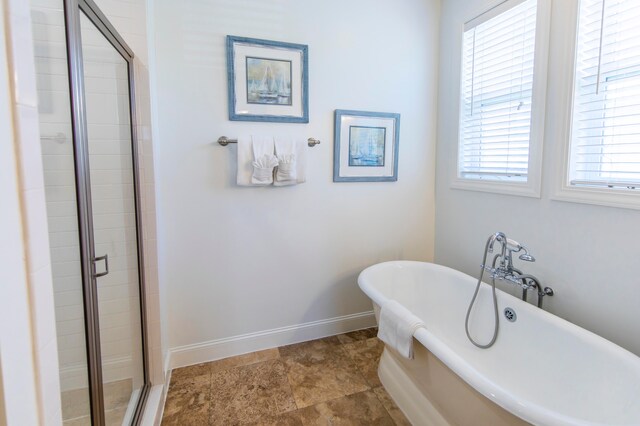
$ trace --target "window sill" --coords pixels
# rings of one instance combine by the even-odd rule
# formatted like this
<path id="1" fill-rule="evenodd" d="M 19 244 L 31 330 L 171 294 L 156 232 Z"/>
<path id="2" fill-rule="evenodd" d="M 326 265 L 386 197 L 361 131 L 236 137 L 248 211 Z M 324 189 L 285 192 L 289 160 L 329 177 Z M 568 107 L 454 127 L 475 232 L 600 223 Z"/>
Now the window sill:
<path id="1" fill-rule="evenodd" d="M 487 181 L 489 180 L 478 180 L 455 178 L 451 183 L 450 187 L 454 189 L 466 190 L 492 193 L 536 198 L 540 198 L 540 188 L 535 186 L 529 182 Z"/>
<path id="2" fill-rule="evenodd" d="M 550 199 L 557 201 L 562 201 L 612 207 L 640 210 L 640 190 L 619 190 L 603 188 L 573 187 L 565 185 L 557 190 Z"/>

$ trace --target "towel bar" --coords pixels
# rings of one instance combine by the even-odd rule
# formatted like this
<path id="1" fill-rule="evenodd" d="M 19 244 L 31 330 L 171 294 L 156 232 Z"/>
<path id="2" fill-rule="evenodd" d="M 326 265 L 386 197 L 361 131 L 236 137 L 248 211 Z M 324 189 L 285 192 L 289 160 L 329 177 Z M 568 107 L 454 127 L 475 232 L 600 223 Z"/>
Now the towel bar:
<path id="1" fill-rule="evenodd" d="M 220 145 L 225 146 L 229 145 L 227 144 L 232 144 L 237 143 L 237 139 L 231 139 L 225 136 L 220 136 L 217 141 Z M 308 138 L 307 142 L 309 147 L 313 147 L 321 143 L 321 141 L 317 139 L 313 138 Z"/>

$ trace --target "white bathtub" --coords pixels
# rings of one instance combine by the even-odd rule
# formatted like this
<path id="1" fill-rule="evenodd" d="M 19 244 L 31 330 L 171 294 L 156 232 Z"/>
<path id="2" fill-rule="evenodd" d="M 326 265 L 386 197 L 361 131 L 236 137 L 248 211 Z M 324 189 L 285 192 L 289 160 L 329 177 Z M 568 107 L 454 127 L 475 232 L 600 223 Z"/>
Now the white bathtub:
<path id="1" fill-rule="evenodd" d="M 464 319 L 477 279 L 447 267 L 423 262 L 395 261 L 375 265 L 363 270 L 358 279 L 359 286 L 373 300 L 376 313 L 386 300 L 395 299 L 423 320 L 426 326 L 415 333 L 415 360 L 406 360 L 387 347 L 383 354 L 379 368 L 381 382 L 414 425 L 509 425 L 529 423 L 539 425 L 640 425 L 640 358 L 603 338 L 499 290 L 497 295 L 500 315 L 500 331 L 495 345 L 488 349 L 479 349 L 470 343 L 465 334 Z M 483 284 L 471 317 L 470 332 L 481 344 L 489 341 L 493 331 L 493 313 L 490 297 L 490 286 Z M 517 314 L 516 322 L 508 322 L 502 314 L 505 307 L 511 307 Z"/>

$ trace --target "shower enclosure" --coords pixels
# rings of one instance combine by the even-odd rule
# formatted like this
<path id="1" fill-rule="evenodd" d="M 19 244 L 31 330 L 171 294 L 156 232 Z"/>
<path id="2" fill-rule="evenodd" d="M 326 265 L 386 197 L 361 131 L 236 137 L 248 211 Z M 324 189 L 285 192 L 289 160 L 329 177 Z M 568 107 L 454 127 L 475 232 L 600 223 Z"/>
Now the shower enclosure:
<path id="1" fill-rule="evenodd" d="M 35 61 L 38 85 L 40 126 L 55 303 L 63 420 L 64 424 L 115 425 L 139 423 L 149 385 L 144 313 L 145 309 L 141 226 L 133 77 L 133 52 L 92 0 L 31 0 Z"/>

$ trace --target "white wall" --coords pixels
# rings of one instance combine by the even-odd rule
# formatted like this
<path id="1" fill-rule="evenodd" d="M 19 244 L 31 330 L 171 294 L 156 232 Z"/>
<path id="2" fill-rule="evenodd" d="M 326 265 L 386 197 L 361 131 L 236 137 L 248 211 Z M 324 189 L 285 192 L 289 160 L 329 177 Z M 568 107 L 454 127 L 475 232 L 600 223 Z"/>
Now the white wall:
<path id="1" fill-rule="evenodd" d="M 61 424 L 60 405 L 60 386 L 57 367 L 58 359 L 55 326 L 53 294 L 45 202 L 45 192 L 39 138 L 36 83 L 29 4 L 23 1 L 3 0 L 0 15 L 2 19 L 0 43 L 4 44 L 0 50 L 0 85 L 2 142 L 1 189 L 3 204 L 1 220 L 3 237 L 1 251 L 2 288 L 0 296 L 0 332 L 3 388 L 7 424 Z"/>
<path id="2" fill-rule="evenodd" d="M 640 341 L 638 337 L 640 286 L 637 270 L 638 254 L 640 250 L 640 211 L 580 204 L 551 200 L 550 195 L 557 184 L 556 170 L 561 157 L 558 149 L 564 141 L 557 136 L 565 102 L 563 96 L 562 66 L 567 57 L 564 44 L 560 42 L 564 29 L 570 26 L 567 12 L 575 0 L 553 0 L 545 138 L 542 195 L 540 199 L 450 189 L 451 159 L 456 156 L 461 36 L 462 24 L 470 11 L 481 10 L 486 0 L 446 0 L 442 4 L 437 162 L 436 213 L 436 261 L 477 276 L 486 239 L 492 233 L 500 231 L 528 246 L 538 261 L 533 264 L 518 263 L 522 269 L 537 276 L 545 286 L 552 286 L 557 294 L 544 300 L 545 309 L 598 334 L 640 355 Z"/>
<path id="3" fill-rule="evenodd" d="M 159 138 L 156 146 L 158 157 L 159 260 L 161 277 L 167 288 L 170 347 L 175 348 L 244 334 L 370 311 L 372 306 L 356 285 L 357 274 L 368 265 L 389 259 L 432 259 L 435 115 L 439 2 L 418 0 L 398 2 L 340 1 L 180 1 L 163 0 L 155 3 L 155 43 Z M 310 124 L 241 123 L 228 121 L 225 40 L 227 34 L 308 44 L 310 63 Z M 401 113 L 399 180 L 395 183 L 332 183 L 333 109 L 350 109 Z M 291 134 L 298 138 L 317 137 L 323 144 L 309 150 L 307 184 L 285 188 L 240 188 L 235 185 L 236 146 L 222 147 L 215 142 L 220 135 L 235 136 L 253 134 Z"/>
<path id="4" fill-rule="evenodd" d="M 1 390 L 0 395 L 0 425 L 24 423 L 37 424 L 41 415 L 38 405 L 38 396 L 34 365 L 33 342 L 30 313 L 29 294 L 21 212 L 17 152 L 14 142 L 16 136 L 14 131 L 13 112 L 14 105 L 10 77 L 12 71 L 9 66 L 11 41 L 9 29 L 5 24 L 5 18 L 9 18 L 8 2 L 4 0 L 0 2 L 0 141 L 0 192 L 3 201 L 0 211 L 0 232 L 3 236 L 0 241 L 0 319 L 0 369 Z"/>

